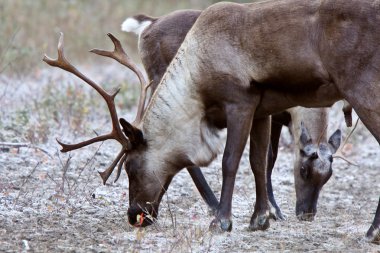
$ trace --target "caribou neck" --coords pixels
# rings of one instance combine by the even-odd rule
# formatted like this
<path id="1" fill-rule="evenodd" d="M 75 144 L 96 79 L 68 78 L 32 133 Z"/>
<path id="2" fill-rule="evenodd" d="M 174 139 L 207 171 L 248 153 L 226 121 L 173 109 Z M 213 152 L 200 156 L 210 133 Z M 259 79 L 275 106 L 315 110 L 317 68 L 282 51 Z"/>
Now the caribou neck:
<path id="1" fill-rule="evenodd" d="M 301 129 L 301 124 L 304 124 L 305 128 L 307 129 L 310 136 L 314 143 L 322 142 L 323 143 L 327 143 L 327 108 L 312 108 L 296 107 L 288 110 L 290 112 L 292 120 L 292 131 L 294 135 L 294 140 L 295 144 L 299 147 Z"/>
<path id="2" fill-rule="evenodd" d="M 205 121 L 205 113 L 203 104 L 197 87 L 198 81 L 194 79 L 198 74 L 196 58 L 187 52 L 188 48 L 186 43 L 184 43 L 171 63 L 156 90 L 146 110 L 141 127 L 148 146 L 148 160 L 156 163 L 154 167 L 162 169 L 157 164 L 157 162 L 169 164 L 173 165 L 173 173 L 186 166 L 195 165 L 201 166 L 208 165 L 216 156 L 221 151 L 223 138 L 220 138 L 219 131 Z"/>

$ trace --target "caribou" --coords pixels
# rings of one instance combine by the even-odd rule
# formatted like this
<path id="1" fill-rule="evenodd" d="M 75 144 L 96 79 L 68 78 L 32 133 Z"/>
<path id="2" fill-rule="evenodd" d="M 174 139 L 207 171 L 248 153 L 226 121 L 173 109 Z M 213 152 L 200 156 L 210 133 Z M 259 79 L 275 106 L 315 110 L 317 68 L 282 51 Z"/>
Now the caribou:
<path id="1" fill-rule="evenodd" d="M 328 140 L 325 131 L 328 124 L 327 108 L 306 108 L 296 107 L 283 112 L 272 115 L 270 149 L 268 154 L 267 181 L 268 196 L 271 206 L 271 216 L 275 219 L 283 220 L 284 216 L 276 202 L 273 192 L 271 177 L 278 151 L 278 145 L 282 126 L 290 127 L 295 138 L 295 147 L 294 176 L 296 184 L 296 215 L 301 220 L 313 220 L 316 213 L 319 194 L 324 184 L 328 181 L 332 174 L 332 166 L 333 156 L 340 144 L 341 132 L 337 130 Z M 142 14 L 135 15 L 126 19 L 121 26 L 122 31 L 135 33 L 138 37 L 138 44 L 139 54 L 151 84 L 151 92 L 155 90 L 166 70 L 192 26 L 201 13 L 201 10 L 178 10 L 160 17 L 152 17 Z M 211 209 L 215 211 L 215 197 L 204 178 L 200 168 L 194 167 L 187 169 L 205 201 Z M 343 109 L 347 126 L 352 124 L 350 104 L 345 103 Z M 340 154 L 335 156 L 347 160 Z M 305 126 L 301 126 L 301 122 L 305 122 Z"/>
<path id="2" fill-rule="evenodd" d="M 250 135 L 250 160 L 256 183 L 256 202 L 249 228 L 253 230 L 269 228 L 269 211 L 266 177 L 267 152 L 270 135 L 270 115 L 294 106 L 317 107 L 326 107 L 341 99 L 346 99 L 356 111 L 359 117 L 376 139 L 380 142 L 380 101 L 377 97 L 380 91 L 379 82 L 380 51 L 378 45 L 380 40 L 379 15 L 379 2 L 375 0 L 309 0 L 278 0 L 252 4 L 216 3 L 203 11 L 188 33 L 157 87 L 147 106 L 139 102 L 139 110 L 135 121 L 131 123 L 122 118 L 118 122 L 113 101 L 117 92 L 108 93 L 99 90 L 99 86 L 84 76 L 66 60 L 63 54 L 62 36 L 59 44 L 58 59 L 45 58 L 46 62 L 74 73 L 94 87 L 105 98 L 110 109 L 113 126 L 111 133 L 76 144 L 62 144 L 64 151 L 76 149 L 95 142 L 114 138 L 122 143 L 122 148 L 115 160 L 105 172 L 105 179 L 118 164 L 125 165 L 129 180 L 129 200 L 128 219 L 133 224 L 138 224 L 137 215 L 143 213 L 153 218 L 157 216 L 160 201 L 172 178 L 180 169 L 191 166 L 207 166 L 222 148 L 221 130 L 227 127 L 227 138 L 223 154 L 222 167 L 223 177 L 221 197 L 215 217 L 209 228 L 230 232 L 232 228 L 231 203 L 236 174 L 245 144 Z M 373 221 L 366 235 L 370 241 L 380 241 L 380 202 Z M 130 67 L 131 66 L 119 46 L 112 52 L 97 49 L 93 52 L 113 58 Z M 140 225 L 148 225 L 153 222 L 148 216 Z M 146 94 L 147 83 L 141 90 Z M 116 46 L 121 43 L 114 40 Z"/>

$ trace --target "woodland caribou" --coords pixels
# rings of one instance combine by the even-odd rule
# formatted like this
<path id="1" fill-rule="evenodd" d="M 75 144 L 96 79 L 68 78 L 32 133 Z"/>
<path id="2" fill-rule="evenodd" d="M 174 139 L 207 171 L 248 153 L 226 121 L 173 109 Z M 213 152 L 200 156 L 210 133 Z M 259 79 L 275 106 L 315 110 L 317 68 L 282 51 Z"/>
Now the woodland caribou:
<path id="1" fill-rule="evenodd" d="M 269 210 L 266 180 L 267 149 L 269 144 L 270 115 L 297 105 L 310 107 L 329 106 L 337 100 L 346 99 L 353 107 L 362 121 L 378 141 L 380 141 L 380 67 L 380 3 L 376 0 L 279 0 L 252 4 L 217 3 L 204 10 L 191 29 L 164 75 L 146 108 L 140 102 L 138 118 L 132 124 L 120 119 L 126 138 L 117 123 L 117 115 L 113 101 L 117 92 L 110 94 L 100 91 L 98 86 L 78 72 L 63 56 L 61 39 L 57 61 L 46 57 L 46 62 L 74 73 L 88 82 L 102 94 L 110 108 L 114 127 L 111 133 L 74 145 L 62 144 L 64 151 L 72 150 L 94 142 L 114 138 L 123 144 L 122 149 L 112 165 L 104 174 L 110 174 L 117 163 L 125 164 L 130 184 L 128 217 L 132 224 L 137 223 L 137 215 L 143 213 L 156 217 L 161 199 L 173 176 L 184 167 L 208 165 L 220 150 L 220 129 L 227 127 L 227 138 L 222 161 L 223 179 L 221 196 L 215 218 L 210 228 L 230 231 L 232 227 L 231 214 L 231 203 L 236 173 L 245 144 L 250 134 L 250 160 L 255 176 L 257 198 L 250 226 L 251 230 L 266 229 L 269 225 Z M 380 242 L 380 202 L 373 222 L 367 233 L 368 240 Z M 112 57 L 129 66 L 129 61 L 121 49 L 119 41 L 113 40 L 117 46 L 114 52 L 95 50 L 99 54 Z M 151 220 L 146 218 L 141 225 L 151 224 Z"/>
<path id="2" fill-rule="evenodd" d="M 296 213 L 298 218 L 302 220 L 312 220 L 316 214 L 318 197 L 321 189 L 331 176 L 333 155 L 340 143 L 341 136 L 340 131 L 335 132 L 328 141 L 326 134 L 328 120 L 326 108 L 298 108 L 290 109 L 272 116 L 270 150 L 268 154 L 267 185 L 269 200 L 272 206 L 271 216 L 276 219 L 285 219 L 275 200 L 272 187 L 271 177 L 278 150 L 278 144 L 282 126 L 290 127 L 295 138 L 295 150 L 294 173 L 296 185 Z M 122 31 L 135 33 L 138 37 L 138 45 L 139 53 L 151 83 L 151 90 L 154 91 L 188 32 L 202 12 L 198 10 L 178 10 L 167 15 L 156 18 L 140 14 L 126 19 L 121 26 Z M 202 196 L 211 209 L 215 209 L 216 198 L 204 178 L 200 168 L 194 167 L 188 170 Z M 348 126 L 351 122 L 351 107 L 345 103 L 344 112 Z M 305 126 L 301 128 L 301 122 L 305 122 Z M 335 157 L 342 157 L 340 154 Z"/>

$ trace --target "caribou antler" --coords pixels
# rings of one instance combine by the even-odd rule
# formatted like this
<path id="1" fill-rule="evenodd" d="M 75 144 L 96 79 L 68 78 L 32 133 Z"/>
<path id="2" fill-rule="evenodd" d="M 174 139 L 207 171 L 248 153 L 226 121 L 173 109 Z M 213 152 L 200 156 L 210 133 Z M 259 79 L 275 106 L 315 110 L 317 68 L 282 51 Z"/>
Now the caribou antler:
<path id="1" fill-rule="evenodd" d="M 87 83 L 97 91 L 104 99 L 109 110 L 112 122 L 112 130 L 110 133 L 92 138 L 92 139 L 75 144 L 66 144 L 57 140 L 62 147 L 62 152 L 66 152 L 78 149 L 91 144 L 97 142 L 113 139 L 119 142 L 122 146 L 120 152 L 110 166 L 104 171 L 99 173 L 103 180 L 103 184 L 105 184 L 111 174 L 118 163 L 119 163 L 117 176 L 115 182 L 118 180 L 122 166 L 126 158 L 127 152 L 130 148 L 130 142 L 123 133 L 120 126 L 114 100 L 120 89 L 120 87 L 111 93 L 107 92 L 97 84 L 81 73 L 65 58 L 64 53 L 63 33 L 60 33 L 60 36 L 58 46 L 58 59 L 53 59 L 45 55 L 43 59 L 49 65 L 63 69 L 75 75 Z M 108 52 L 101 50 L 91 50 L 95 53 L 113 58 L 129 68 L 137 74 L 143 87 L 145 85 L 144 91 L 150 86 L 145 84 L 145 82 L 141 73 L 126 54 L 122 48 L 120 43 L 113 35 L 109 34 L 108 35 L 115 44 L 115 52 Z M 142 116 L 138 114 L 135 121 L 139 121 Z M 143 110 L 144 105 L 143 105 L 141 110 Z M 145 103 L 145 97 L 144 99 L 143 103 Z"/>
<path id="2" fill-rule="evenodd" d="M 147 95 L 147 91 L 151 84 L 146 82 L 144 77 L 142 73 L 135 64 L 131 61 L 130 57 L 126 54 L 121 45 L 120 41 L 110 33 L 107 34 L 112 41 L 114 45 L 114 51 L 107 51 L 99 49 L 94 49 L 90 50 L 90 52 L 103 56 L 111 58 L 117 61 L 131 70 L 137 75 L 140 82 L 141 88 L 141 94 L 139 99 L 138 108 L 137 114 L 133 124 L 136 125 L 141 121 L 143 114 Z"/>
<path id="3" fill-rule="evenodd" d="M 347 143 L 349 139 L 353 133 L 357 126 L 359 122 L 359 120 L 358 118 L 355 124 L 355 125 L 346 138 L 342 145 L 341 145 L 333 156 L 335 158 L 339 158 L 343 160 L 352 165 L 357 166 L 359 165 L 356 162 L 352 161 L 345 156 L 342 151 Z"/>

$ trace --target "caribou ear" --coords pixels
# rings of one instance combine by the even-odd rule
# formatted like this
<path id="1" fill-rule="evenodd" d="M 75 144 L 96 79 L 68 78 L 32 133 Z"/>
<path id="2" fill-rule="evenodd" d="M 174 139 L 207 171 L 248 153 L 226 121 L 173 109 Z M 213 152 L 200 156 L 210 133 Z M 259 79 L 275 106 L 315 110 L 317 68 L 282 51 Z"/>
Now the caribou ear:
<path id="1" fill-rule="evenodd" d="M 331 136 L 328 141 L 328 142 L 331 146 L 333 149 L 333 153 L 335 153 L 339 147 L 341 143 L 341 130 L 339 129 L 335 131 Z"/>
<path id="2" fill-rule="evenodd" d="M 301 121 L 301 132 L 300 141 L 301 147 L 305 147 L 307 145 L 312 143 L 312 140 L 310 136 L 308 131 L 304 125 L 303 121 L 302 123 Z"/>
<path id="3" fill-rule="evenodd" d="M 144 141 L 144 140 L 142 131 L 131 124 L 123 118 L 120 118 L 119 122 L 123 128 L 123 130 L 125 134 L 128 138 L 132 145 L 132 148 L 136 148 L 139 145 L 145 142 Z"/>

